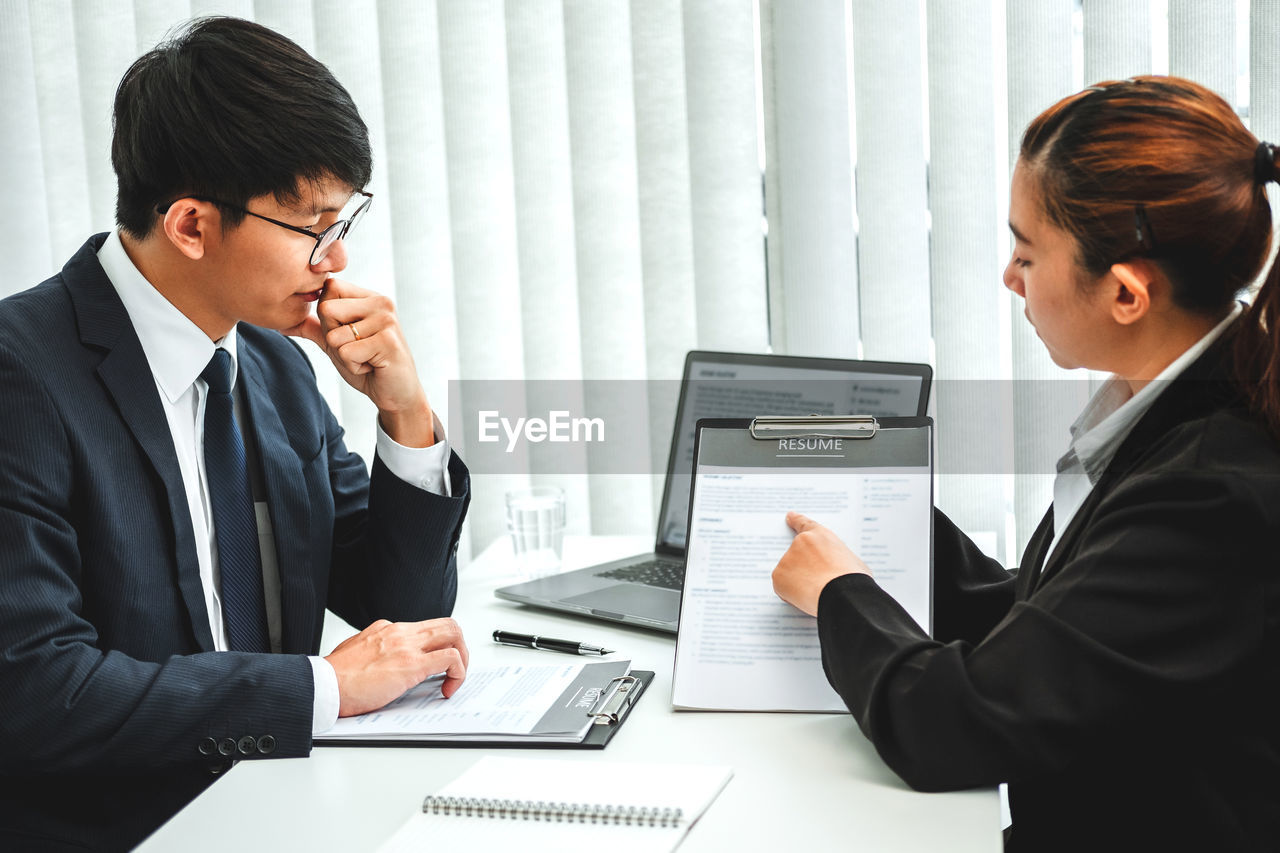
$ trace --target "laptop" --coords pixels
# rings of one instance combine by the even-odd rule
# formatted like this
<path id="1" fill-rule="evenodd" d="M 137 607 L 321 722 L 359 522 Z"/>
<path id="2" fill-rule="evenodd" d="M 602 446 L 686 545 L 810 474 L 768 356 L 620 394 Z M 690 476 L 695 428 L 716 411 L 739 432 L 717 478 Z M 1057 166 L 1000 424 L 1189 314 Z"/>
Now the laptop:
<path id="1" fill-rule="evenodd" d="M 653 552 L 495 589 L 498 598 L 578 615 L 676 633 L 683 581 L 696 422 L 701 418 L 740 418 L 760 415 L 861 414 L 890 417 L 925 416 L 932 377 L 931 367 L 923 364 L 701 351 L 689 351 L 685 361 Z"/>

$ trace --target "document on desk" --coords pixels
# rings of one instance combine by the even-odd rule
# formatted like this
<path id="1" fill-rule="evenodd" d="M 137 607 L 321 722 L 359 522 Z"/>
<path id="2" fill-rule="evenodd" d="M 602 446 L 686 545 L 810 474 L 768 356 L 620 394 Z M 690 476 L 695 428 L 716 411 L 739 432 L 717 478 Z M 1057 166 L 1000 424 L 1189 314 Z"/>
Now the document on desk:
<path id="1" fill-rule="evenodd" d="M 843 712 L 846 707 L 824 677 L 816 620 L 778 598 L 772 587 L 771 572 L 796 535 L 784 521 L 788 510 L 797 510 L 831 529 L 868 565 L 877 581 L 927 630 L 931 628 L 932 520 L 931 432 L 928 419 L 885 419 L 916 426 L 881 429 L 870 439 L 820 437 L 760 440 L 744 427 L 705 427 L 699 431 L 686 566 L 673 679 L 672 706 L 683 709 Z"/>
<path id="2" fill-rule="evenodd" d="M 380 710 L 353 717 L 340 718 L 335 726 L 317 736 L 318 741 L 406 741 L 579 743 L 596 720 L 589 713 L 611 680 L 629 673 L 630 660 L 589 663 L 574 661 L 476 667 L 469 670 L 465 681 L 451 698 L 445 699 L 439 691 L 443 675 L 430 678 Z"/>

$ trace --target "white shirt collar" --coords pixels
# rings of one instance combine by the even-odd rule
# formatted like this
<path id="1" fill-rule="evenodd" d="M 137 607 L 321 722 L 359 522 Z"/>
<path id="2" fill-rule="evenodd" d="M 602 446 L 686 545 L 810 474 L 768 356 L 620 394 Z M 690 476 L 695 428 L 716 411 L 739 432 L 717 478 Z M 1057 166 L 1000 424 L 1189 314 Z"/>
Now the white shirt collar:
<path id="1" fill-rule="evenodd" d="M 1073 437 L 1070 448 L 1064 460 L 1074 454 L 1080 460 L 1091 482 L 1096 483 L 1127 435 L 1170 383 L 1179 376 L 1217 340 L 1243 311 L 1244 304 L 1237 302 L 1231 312 L 1203 337 L 1172 362 L 1154 379 L 1133 395 L 1125 379 L 1112 375 L 1094 395 L 1070 429 Z"/>
<path id="2" fill-rule="evenodd" d="M 232 388 L 238 375 L 237 332 L 235 327 L 216 344 L 151 284 L 140 272 L 126 253 L 117 231 L 113 230 L 97 253 L 98 260 L 117 292 L 126 309 L 158 385 L 172 405 L 187 392 L 208 364 L 218 346 L 227 350 L 232 360 Z"/>

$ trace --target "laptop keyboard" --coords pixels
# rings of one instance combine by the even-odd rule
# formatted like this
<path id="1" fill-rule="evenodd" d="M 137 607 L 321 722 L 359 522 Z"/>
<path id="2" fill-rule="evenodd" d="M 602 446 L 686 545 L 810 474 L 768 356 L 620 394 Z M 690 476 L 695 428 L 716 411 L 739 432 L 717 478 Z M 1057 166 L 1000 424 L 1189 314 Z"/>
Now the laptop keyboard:
<path id="1" fill-rule="evenodd" d="M 684 574 L 684 567 L 682 563 L 655 559 L 645 562 L 637 563 L 598 573 L 596 576 L 617 580 L 638 583 L 654 587 L 671 589 L 678 591 L 682 589 Z"/>

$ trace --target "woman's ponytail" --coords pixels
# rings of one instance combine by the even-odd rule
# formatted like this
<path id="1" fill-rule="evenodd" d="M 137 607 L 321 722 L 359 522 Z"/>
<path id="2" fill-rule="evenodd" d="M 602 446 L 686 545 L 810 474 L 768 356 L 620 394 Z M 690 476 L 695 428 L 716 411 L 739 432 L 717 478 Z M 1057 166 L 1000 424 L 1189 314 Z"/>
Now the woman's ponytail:
<path id="1" fill-rule="evenodd" d="M 1274 229 L 1265 186 L 1280 179 L 1280 147 L 1256 139 L 1225 99 L 1194 81 L 1164 76 L 1145 76 L 1101 83 L 1059 101 L 1030 124 L 1023 138 L 1019 158 L 1036 182 L 1042 207 L 1050 221 L 1074 237 L 1086 282 L 1095 280 L 1119 261 L 1142 257 L 1157 263 L 1170 281 L 1172 302 L 1181 309 L 1215 320 L 1226 316 L 1238 296 L 1255 282 L 1267 263 Z M 1242 395 L 1280 441 L 1280 264 L 1273 264 L 1236 334 L 1234 376 Z"/>
<path id="2" fill-rule="evenodd" d="M 1274 261 L 1244 318 L 1235 344 L 1236 378 L 1251 407 L 1263 420 L 1273 435 L 1280 439 L 1280 262 Z M 1254 179 L 1266 204 L 1263 188 L 1269 182 L 1280 181 L 1280 148 L 1265 142 L 1258 143 L 1254 159 Z"/>

